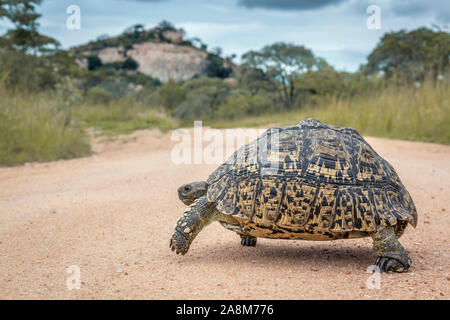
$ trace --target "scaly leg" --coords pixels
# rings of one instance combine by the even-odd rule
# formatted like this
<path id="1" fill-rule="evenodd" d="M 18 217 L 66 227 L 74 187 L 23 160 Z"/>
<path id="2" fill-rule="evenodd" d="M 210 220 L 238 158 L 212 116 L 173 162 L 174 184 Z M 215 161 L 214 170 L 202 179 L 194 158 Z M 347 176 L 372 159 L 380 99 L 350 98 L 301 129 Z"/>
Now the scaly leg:
<path id="1" fill-rule="evenodd" d="M 373 246 L 378 256 L 375 265 L 379 267 L 381 272 L 386 272 L 390 271 L 399 272 L 407 272 L 410 266 L 411 262 L 409 255 L 400 243 L 399 243 L 397 235 L 395 233 L 394 228 L 381 226 L 372 234 L 373 242 Z"/>
<path id="2" fill-rule="evenodd" d="M 175 227 L 175 232 L 172 237 L 170 243 L 170 248 L 178 254 L 180 253 L 183 255 L 187 253 L 190 245 L 200 231 L 208 224 L 216 220 L 215 210 L 214 204 L 208 201 L 206 196 L 203 196 L 190 205 L 184 212 L 183 216 L 178 221 Z"/>

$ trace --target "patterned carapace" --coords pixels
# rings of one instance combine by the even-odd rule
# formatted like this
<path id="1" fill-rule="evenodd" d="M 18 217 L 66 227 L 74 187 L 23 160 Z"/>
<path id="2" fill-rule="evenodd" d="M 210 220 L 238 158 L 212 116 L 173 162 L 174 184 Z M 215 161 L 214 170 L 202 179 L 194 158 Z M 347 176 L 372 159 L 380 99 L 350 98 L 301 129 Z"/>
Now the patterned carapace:
<path id="1" fill-rule="evenodd" d="M 314 119 L 307 119 L 292 126 L 271 128 L 256 140 L 241 148 L 209 176 L 207 197 L 222 214 L 233 216 L 239 224 L 241 233 L 257 237 L 322 240 L 364 236 L 375 231 L 377 226 L 396 226 L 396 230 L 400 235 L 408 222 L 414 226 L 417 222 L 417 212 L 410 196 L 391 165 L 377 154 L 355 129 L 331 126 Z M 236 231 L 236 227 L 223 222 L 224 226 Z"/>

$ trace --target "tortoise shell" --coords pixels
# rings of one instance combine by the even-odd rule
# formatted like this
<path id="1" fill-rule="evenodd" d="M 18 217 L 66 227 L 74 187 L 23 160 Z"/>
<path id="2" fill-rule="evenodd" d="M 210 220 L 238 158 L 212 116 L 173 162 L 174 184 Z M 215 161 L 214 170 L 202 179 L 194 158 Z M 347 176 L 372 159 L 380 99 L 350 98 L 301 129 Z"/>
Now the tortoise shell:
<path id="1" fill-rule="evenodd" d="M 402 221 L 417 226 L 417 214 L 413 201 L 391 165 L 376 153 L 357 131 L 351 128 L 330 126 L 315 119 L 307 119 L 292 126 L 271 128 L 250 144 L 243 146 L 209 176 L 207 197 L 221 213 L 235 217 L 243 225 L 270 226 L 271 232 L 283 232 L 297 229 L 337 233 L 354 231 L 373 232 L 378 225 L 393 226 Z"/>

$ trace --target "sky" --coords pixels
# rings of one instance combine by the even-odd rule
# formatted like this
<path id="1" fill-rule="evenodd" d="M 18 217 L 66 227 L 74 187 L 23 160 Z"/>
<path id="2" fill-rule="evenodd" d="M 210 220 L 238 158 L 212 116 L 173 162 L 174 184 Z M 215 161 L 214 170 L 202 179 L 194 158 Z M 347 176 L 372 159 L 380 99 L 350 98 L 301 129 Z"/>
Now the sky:
<path id="1" fill-rule="evenodd" d="M 338 70 L 351 72 L 357 70 L 360 65 L 365 63 L 368 55 L 375 47 L 384 33 L 403 29 L 410 30 L 423 26 L 430 27 L 434 24 L 446 31 L 450 31 L 450 6 L 447 0 L 275 0 L 94 0 L 44 0 L 38 10 L 41 14 L 39 31 L 55 38 L 66 48 L 87 42 L 105 34 L 113 36 L 119 34 L 128 27 L 138 23 L 151 27 L 156 26 L 161 20 L 166 20 L 185 30 L 187 38 L 199 37 L 210 48 L 221 47 L 225 55 L 237 54 L 237 63 L 241 55 L 250 50 L 258 50 L 267 45 L 281 41 L 305 46 L 313 50 L 314 54 L 325 59 Z M 80 6 L 80 30 L 67 29 L 66 22 L 70 15 L 66 9 L 72 5 Z M 366 11 L 371 4 L 379 7 L 379 29 L 367 28 L 367 20 L 374 21 L 374 11 Z M 7 30 L 8 24 L 0 20 L 0 34 Z"/>

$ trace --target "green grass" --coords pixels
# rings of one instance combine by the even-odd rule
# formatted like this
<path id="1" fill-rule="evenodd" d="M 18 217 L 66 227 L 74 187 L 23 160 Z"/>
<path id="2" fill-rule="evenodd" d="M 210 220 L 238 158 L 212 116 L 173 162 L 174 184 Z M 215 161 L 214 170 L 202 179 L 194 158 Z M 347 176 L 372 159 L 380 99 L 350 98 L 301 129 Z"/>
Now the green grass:
<path id="1" fill-rule="evenodd" d="M 307 118 L 313 117 L 332 125 L 353 127 L 364 135 L 393 138 L 407 140 L 414 140 L 450 144 L 450 89 L 448 83 L 440 81 L 435 85 L 430 81 L 426 81 L 420 88 L 396 87 L 392 86 L 377 93 L 362 97 L 358 96 L 352 98 L 342 99 L 333 98 L 317 106 L 306 106 L 305 109 L 233 120 L 220 120 L 208 123 L 215 128 L 241 127 L 257 127 L 271 125 L 286 125 L 293 124 Z"/>
<path id="2" fill-rule="evenodd" d="M 164 112 L 153 109 L 137 101 L 127 98 L 123 98 L 109 104 L 91 105 L 87 104 L 75 107 L 72 113 L 73 117 L 77 118 L 82 120 L 85 126 L 94 128 L 100 131 L 100 134 L 112 136 L 123 134 L 127 134 L 137 130 L 153 128 L 157 128 L 164 132 L 177 127 L 177 122 L 165 114 Z"/>
<path id="3" fill-rule="evenodd" d="M 68 121 L 67 113 L 60 102 L 43 94 L 36 94 L 30 95 L 22 93 L 13 95 L 7 92 L 0 86 L 0 165 L 15 165 L 34 161 L 39 162 L 73 158 L 89 154 L 91 150 L 88 137 L 82 128 L 74 122 Z"/>

